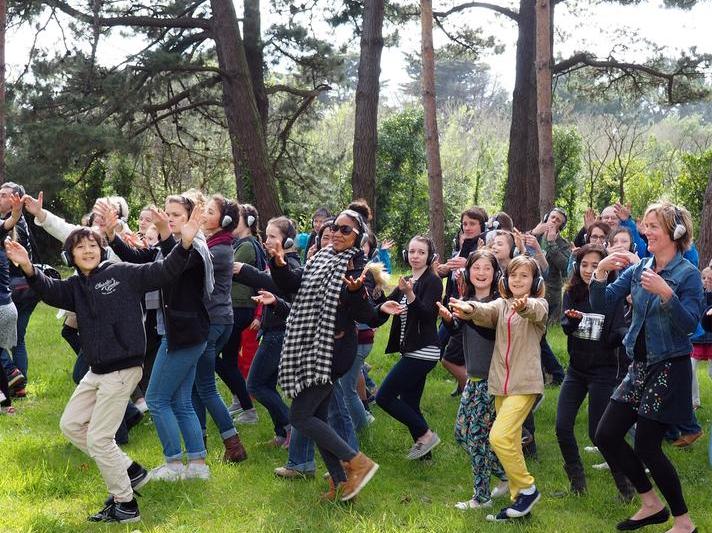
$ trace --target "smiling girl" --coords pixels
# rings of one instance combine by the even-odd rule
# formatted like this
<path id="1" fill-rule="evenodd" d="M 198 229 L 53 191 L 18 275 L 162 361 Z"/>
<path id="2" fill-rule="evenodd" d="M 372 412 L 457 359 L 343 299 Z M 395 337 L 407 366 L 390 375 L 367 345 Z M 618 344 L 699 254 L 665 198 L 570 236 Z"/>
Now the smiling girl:
<path id="1" fill-rule="evenodd" d="M 472 321 L 480 326 L 496 329 L 494 350 L 488 376 L 488 392 L 495 397 L 496 418 L 490 432 L 490 443 L 501 463 L 508 479 L 512 503 L 495 515 L 488 515 L 489 520 L 501 521 L 526 516 L 541 497 L 526 466 L 521 444 L 523 422 L 531 410 L 538 396 L 543 393 L 544 386 L 540 360 L 541 354 L 540 342 L 546 327 L 548 308 L 544 295 L 545 289 L 538 265 L 535 260 L 527 256 L 518 256 L 510 261 L 504 274 L 499 283 L 499 291 L 502 298 L 486 303 L 451 299 L 450 305 L 456 318 Z"/>

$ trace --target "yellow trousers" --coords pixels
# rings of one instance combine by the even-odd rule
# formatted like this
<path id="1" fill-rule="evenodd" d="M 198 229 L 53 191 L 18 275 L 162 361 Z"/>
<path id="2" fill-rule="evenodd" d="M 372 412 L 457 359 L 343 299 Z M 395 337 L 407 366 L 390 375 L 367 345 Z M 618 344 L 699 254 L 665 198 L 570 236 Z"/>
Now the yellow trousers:
<path id="1" fill-rule="evenodd" d="M 496 417 L 489 436 L 491 446 L 503 467 L 508 479 L 511 499 L 514 500 L 521 490 L 534 484 L 534 479 L 527 469 L 521 445 L 522 433 L 522 426 L 535 402 L 536 394 L 527 395 L 495 396 Z"/>

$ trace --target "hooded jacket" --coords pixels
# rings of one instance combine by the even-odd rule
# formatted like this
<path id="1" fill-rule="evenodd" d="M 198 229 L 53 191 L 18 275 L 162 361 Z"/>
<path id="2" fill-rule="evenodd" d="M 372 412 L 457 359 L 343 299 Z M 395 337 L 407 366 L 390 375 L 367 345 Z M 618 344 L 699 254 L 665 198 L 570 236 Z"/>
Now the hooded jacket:
<path id="1" fill-rule="evenodd" d="M 80 273 L 65 280 L 50 279 L 35 267 L 33 275 L 27 277 L 29 284 L 48 305 L 76 312 L 78 325 L 81 332 L 80 339 L 83 355 L 94 373 L 103 374 L 142 365 L 146 347 L 146 336 L 144 327 L 142 303 L 145 293 L 174 283 L 181 275 L 192 252 L 177 245 L 165 260 L 142 265 L 103 262 L 87 276 Z"/>

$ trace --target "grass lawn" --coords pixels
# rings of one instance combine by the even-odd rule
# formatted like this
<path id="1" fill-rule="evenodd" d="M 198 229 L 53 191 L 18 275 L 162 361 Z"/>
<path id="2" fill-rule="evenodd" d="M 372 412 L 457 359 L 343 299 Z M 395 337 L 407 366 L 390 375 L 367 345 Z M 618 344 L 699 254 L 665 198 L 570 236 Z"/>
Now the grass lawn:
<path id="1" fill-rule="evenodd" d="M 85 517 L 99 509 L 107 493 L 94 462 L 70 445 L 59 432 L 58 420 L 74 386 L 70 378 L 74 355 L 60 336 L 60 325 L 51 309 L 41 304 L 32 318 L 28 336 L 31 382 L 27 399 L 17 401 L 18 417 L 0 417 L 0 532 L 93 531 L 213 532 L 234 531 L 468 531 L 597 532 L 615 531 L 615 523 L 635 511 L 636 506 L 619 504 L 609 473 L 591 470 L 590 465 L 602 461 L 601 456 L 584 454 L 590 492 L 585 497 L 553 496 L 568 487 L 553 429 L 558 388 L 547 388 L 545 403 L 536 416 L 539 460 L 528 464 L 543 495 L 531 518 L 515 525 L 485 523 L 485 511 L 462 512 L 452 508 L 455 502 L 471 497 L 472 483 L 468 457 L 453 440 L 453 424 L 458 402 L 449 395 L 455 383 L 440 366 L 428 378 L 423 404 L 427 420 L 443 439 L 431 463 L 409 462 L 404 457 L 410 445 L 407 430 L 375 407 L 376 423 L 361 436 L 361 448 L 382 466 L 377 475 L 352 505 L 321 503 L 318 495 L 327 488 L 320 475 L 325 470 L 320 463 L 317 479 L 308 481 L 284 481 L 275 479 L 272 472 L 286 460 L 286 451 L 271 449 L 262 444 L 271 438 L 271 425 L 266 411 L 259 405 L 260 425 L 241 427 L 241 436 L 248 450 L 249 460 L 236 466 L 220 463 L 223 446 L 211 420 L 209 428 L 209 461 L 213 476 L 209 482 L 148 483 L 139 499 L 143 522 L 125 526 L 89 525 Z M 707 460 L 708 436 L 688 450 L 666 448 L 681 475 L 687 501 L 700 531 L 712 531 L 712 471 Z M 131 443 L 124 448 L 133 458 L 149 468 L 161 464 L 161 447 L 149 419 L 131 432 Z M 387 329 L 382 327 L 369 360 L 379 381 L 396 358 L 383 354 Z M 700 373 L 703 407 L 697 414 L 709 435 L 712 410 L 712 387 L 704 367 Z M 549 333 L 557 355 L 565 355 L 565 339 L 559 329 Z M 578 436 L 581 447 L 588 444 L 585 415 L 579 420 Z M 648 527 L 646 531 L 666 531 L 664 526 Z M 496 501 L 495 510 L 505 503 Z"/>

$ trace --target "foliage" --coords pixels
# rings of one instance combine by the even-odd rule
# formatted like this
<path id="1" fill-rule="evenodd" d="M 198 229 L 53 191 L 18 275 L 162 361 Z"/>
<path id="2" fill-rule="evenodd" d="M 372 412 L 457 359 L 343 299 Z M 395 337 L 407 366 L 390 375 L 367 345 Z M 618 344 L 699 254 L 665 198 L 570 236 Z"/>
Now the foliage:
<path id="1" fill-rule="evenodd" d="M 582 142 L 580 134 L 573 127 L 554 127 L 553 133 L 554 176 L 555 180 L 555 204 L 566 211 L 568 217 L 575 219 L 582 206 L 580 200 L 583 187 L 580 178 L 582 167 L 581 155 L 582 151 Z M 567 238 L 573 238 L 578 230 L 574 224 L 566 225 Z"/>
<path id="2" fill-rule="evenodd" d="M 422 109 L 411 107 L 384 119 L 379 128 L 377 162 L 377 199 L 378 225 L 376 229 L 381 238 L 392 238 L 400 249 L 404 249 L 412 236 L 428 232 L 428 188 L 425 161 L 423 118 Z"/>
<path id="3" fill-rule="evenodd" d="M 682 206 L 683 205 L 691 212 L 696 230 L 700 227 L 700 216 L 702 212 L 703 202 L 712 164 L 712 149 L 710 149 L 700 155 L 688 154 L 683 154 L 682 157 L 683 168 L 675 184 L 675 191 Z"/>

